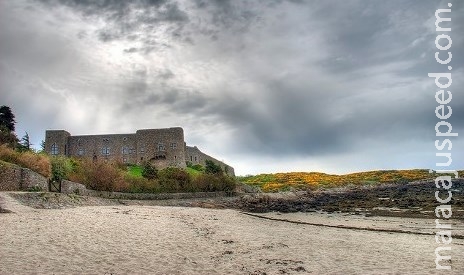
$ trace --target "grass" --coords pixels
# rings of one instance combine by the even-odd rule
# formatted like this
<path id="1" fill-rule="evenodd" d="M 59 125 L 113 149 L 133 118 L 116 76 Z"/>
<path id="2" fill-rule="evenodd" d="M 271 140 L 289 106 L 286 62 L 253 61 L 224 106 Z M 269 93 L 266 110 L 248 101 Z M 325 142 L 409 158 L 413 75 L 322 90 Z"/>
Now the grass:
<path id="1" fill-rule="evenodd" d="M 187 167 L 186 170 L 189 174 L 189 175 L 193 176 L 197 176 L 203 174 L 203 172 L 201 171 L 199 171 L 190 167 Z"/>
<path id="2" fill-rule="evenodd" d="M 128 165 L 127 169 L 127 173 L 131 176 L 136 177 L 143 177 L 142 174 L 143 168 L 142 166 L 134 165 Z M 202 174 L 205 172 L 199 171 L 190 167 L 187 167 L 186 170 L 191 176 L 197 176 Z"/>
<path id="3" fill-rule="evenodd" d="M 135 165 L 129 165 L 127 169 L 129 170 L 127 171 L 130 176 L 137 177 L 143 177 L 142 174 L 143 168 L 141 166 Z"/>

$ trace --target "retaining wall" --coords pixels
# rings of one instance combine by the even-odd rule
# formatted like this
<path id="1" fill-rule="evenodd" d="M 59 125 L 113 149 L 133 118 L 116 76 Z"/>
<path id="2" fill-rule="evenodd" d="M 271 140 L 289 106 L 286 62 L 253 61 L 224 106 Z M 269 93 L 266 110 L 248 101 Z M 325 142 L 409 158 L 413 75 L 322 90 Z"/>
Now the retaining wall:
<path id="1" fill-rule="evenodd" d="M 48 179 L 37 173 L 36 173 L 29 169 L 20 167 L 16 165 L 4 162 L 0 162 L 0 191 L 10 191 L 29 190 L 33 189 L 37 191 L 48 191 Z"/>

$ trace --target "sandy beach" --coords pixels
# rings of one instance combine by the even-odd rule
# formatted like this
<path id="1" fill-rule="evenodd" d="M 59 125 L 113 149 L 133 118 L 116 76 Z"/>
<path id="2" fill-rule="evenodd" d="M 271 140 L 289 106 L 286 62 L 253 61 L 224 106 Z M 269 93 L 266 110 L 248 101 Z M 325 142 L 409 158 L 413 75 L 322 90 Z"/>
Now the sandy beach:
<path id="1" fill-rule="evenodd" d="M 13 212 L 0 214 L 1 233 L 0 238 L 0 274 L 441 274 L 435 270 L 434 250 L 437 246 L 433 235 L 420 235 L 433 233 L 433 220 L 389 217 L 365 217 L 343 214 L 304 213 L 281 214 L 276 212 L 251 216 L 238 210 L 185 207 L 134 205 L 87 206 L 63 209 L 35 209 L 20 204 L 5 193 L 0 196 L 1 207 Z M 464 239 L 454 239 L 452 246 L 452 271 L 445 274 L 464 274 Z M 454 224 L 456 230 L 462 235 L 464 227 L 460 221 Z M 336 228 L 341 225 L 361 228 Z M 386 231 L 372 231 L 368 228 L 379 228 Z M 393 232 L 400 229 L 405 233 Z"/>

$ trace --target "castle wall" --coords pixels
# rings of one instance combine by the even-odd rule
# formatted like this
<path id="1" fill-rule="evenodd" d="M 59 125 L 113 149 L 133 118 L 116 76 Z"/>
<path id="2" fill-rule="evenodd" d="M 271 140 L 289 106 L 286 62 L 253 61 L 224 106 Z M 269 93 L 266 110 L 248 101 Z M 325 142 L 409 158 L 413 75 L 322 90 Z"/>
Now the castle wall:
<path id="1" fill-rule="evenodd" d="M 184 135 L 183 129 L 179 127 L 173 128 L 140 130 L 136 131 L 139 162 L 146 161 L 152 162 L 157 168 L 162 169 L 170 166 L 179 167 L 186 167 L 185 160 Z"/>
<path id="2" fill-rule="evenodd" d="M 205 160 L 210 160 L 221 166 L 221 167 L 228 175 L 234 175 L 234 169 L 230 166 L 202 152 L 196 147 L 186 146 L 185 142 L 183 129 L 179 127 L 172 128 L 139 130 L 135 133 L 129 134 L 91 135 L 72 136 L 67 132 L 63 130 L 46 130 L 45 148 L 47 152 L 52 155 L 61 155 L 94 159 L 99 160 L 99 159 L 123 162 L 123 163 L 140 164 L 146 161 L 153 163 L 159 170 L 168 167 L 177 167 L 186 168 L 186 161 L 195 164 L 200 164 L 205 166 Z"/>
<path id="3" fill-rule="evenodd" d="M 137 163 L 137 143 L 135 134 L 112 134 L 110 135 L 99 135 L 73 136 L 69 137 L 69 149 L 68 154 L 69 156 L 82 157 L 96 159 L 100 159 L 116 161 L 124 163 Z"/>
<path id="4" fill-rule="evenodd" d="M 206 160 L 209 160 L 220 166 L 224 172 L 225 172 L 229 175 L 233 176 L 235 175 L 234 170 L 234 168 L 228 165 L 223 162 L 216 159 L 206 154 L 201 151 L 196 147 L 186 146 L 186 157 L 185 161 L 194 164 L 199 164 L 203 166 L 207 165 L 206 164 Z"/>

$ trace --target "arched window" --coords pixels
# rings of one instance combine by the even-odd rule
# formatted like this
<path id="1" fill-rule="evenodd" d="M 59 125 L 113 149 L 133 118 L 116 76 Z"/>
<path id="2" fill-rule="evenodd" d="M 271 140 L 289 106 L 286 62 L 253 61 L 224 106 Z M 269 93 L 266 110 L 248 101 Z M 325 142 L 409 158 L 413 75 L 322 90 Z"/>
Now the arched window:
<path id="1" fill-rule="evenodd" d="M 55 143 L 53 143 L 51 147 L 51 155 L 58 155 L 59 151 L 59 148 L 57 144 Z"/>

